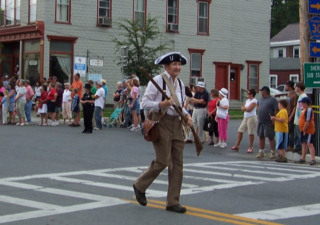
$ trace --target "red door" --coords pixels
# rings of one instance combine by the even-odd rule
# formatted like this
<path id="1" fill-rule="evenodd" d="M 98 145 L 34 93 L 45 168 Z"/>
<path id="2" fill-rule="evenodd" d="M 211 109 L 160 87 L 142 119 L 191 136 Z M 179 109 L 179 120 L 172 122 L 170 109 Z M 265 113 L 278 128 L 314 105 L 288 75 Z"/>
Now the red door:
<path id="1" fill-rule="evenodd" d="M 230 99 L 233 100 L 240 100 L 240 69 L 239 67 L 235 67 L 231 65 L 230 76 L 230 89 L 229 91 L 230 95 Z"/>
<path id="2" fill-rule="evenodd" d="M 228 89 L 228 64 L 222 63 L 216 63 L 216 67 L 215 84 L 215 89 L 220 90 L 221 88 L 225 88 Z"/>

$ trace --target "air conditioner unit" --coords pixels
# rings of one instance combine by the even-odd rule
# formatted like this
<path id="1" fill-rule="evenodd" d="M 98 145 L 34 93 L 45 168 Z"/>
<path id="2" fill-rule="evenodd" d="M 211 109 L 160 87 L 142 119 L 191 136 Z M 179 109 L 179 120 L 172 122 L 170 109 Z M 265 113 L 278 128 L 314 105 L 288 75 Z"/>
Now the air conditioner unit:
<path id="1" fill-rule="evenodd" d="M 191 77 L 190 80 L 190 85 L 195 85 L 199 82 L 205 82 L 205 79 L 202 77 Z"/>
<path id="2" fill-rule="evenodd" d="M 102 26 L 111 26 L 112 24 L 112 19 L 107 17 L 100 17 L 99 20 L 99 25 Z"/>
<path id="3" fill-rule="evenodd" d="M 177 24 L 168 24 L 168 31 L 174 31 L 172 32 L 178 31 L 179 25 Z"/>

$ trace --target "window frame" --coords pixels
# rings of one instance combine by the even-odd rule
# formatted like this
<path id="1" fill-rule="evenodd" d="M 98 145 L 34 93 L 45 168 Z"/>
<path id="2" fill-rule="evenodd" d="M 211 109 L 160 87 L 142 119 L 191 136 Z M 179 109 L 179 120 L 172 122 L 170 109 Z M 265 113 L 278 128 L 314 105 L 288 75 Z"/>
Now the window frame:
<path id="1" fill-rule="evenodd" d="M 143 26 L 140 27 L 143 29 L 144 29 L 146 23 L 147 15 L 147 0 L 133 0 L 133 21 L 136 21 L 136 9 L 135 5 L 137 4 L 134 4 L 138 1 L 143 1 L 144 9 L 144 22 Z"/>
<path id="2" fill-rule="evenodd" d="M 0 27 L 4 27 L 15 26 L 21 25 L 21 16 L 20 12 L 21 6 L 21 0 L 11 0 L 13 2 L 13 9 L 12 7 L 13 15 L 13 23 L 11 24 L 7 24 L 6 20 L 7 16 L 7 2 L 10 1 L 10 0 L 1 0 L 1 1 L 0 8 L 4 8 L 3 9 L 2 13 L 3 12 L 1 16 L 2 16 L 1 20 L 2 20 L 0 23 Z M 19 2 L 19 8 L 17 8 L 17 2 Z M 17 20 L 17 14 L 19 15 L 19 19 L 19 20 Z M 2 5 L 2 3 L 4 7 L 1 7 Z M 19 14 L 17 12 L 19 11 Z M 18 22 L 16 21 L 20 21 Z"/>
<path id="3" fill-rule="evenodd" d="M 166 3 L 167 4 L 166 7 L 166 31 L 169 32 L 174 32 L 178 33 L 179 31 L 179 29 L 176 31 L 169 30 L 168 27 L 169 24 L 176 25 L 180 26 L 179 25 L 179 0 L 173 0 L 171 1 L 176 1 L 176 16 L 175 14 L 176 18 L 176 23 L 173 23 L 169 22 L 169 1 L 171 0 L 167 0 Z"/>
<path id="4" fill-rule="evenodd" d="M 192 76 L 193 77 L 202 77 L 202 69 L 203 55 L 206 50 L 204 49 L 196 49 L 190 48 L 188 49 L 190 60 L 190 71 L 189 76 L 191 81 Z M 193 76 L 192 73 L 192 54 L 200 54 L 200 65 L 199 76 Z"/>
<path id="5" fill-rule="evenodd" d="M 106 12 L 108 9 L 109 13 L 108 12 L 109 16 L 105 17 L 112 20 L 112 0 L 97 0 L 97 26 L 101 27 L 103 26 L 99 24 L 99 20 L 100 18 L 104 18 L 104 16 L 100 16 L 99 14 L 100 10 L 100 1 L 109 1 L 109 8 L 106 8 Z M 112 26 L 108 26 L 106 27 L 110 27 Z"/>
<path id="6" fill-rule="evenodd" d="M 301 57 L 300 54 L 300 47 L 298 46 L 293 46 L 293 48 L 292 52 L 293 50 L 292 54 L 293 58 L 300 58 Z M 298 50 L 298 57 L 295 57 L 295 50 Z"/>
<path id="7" fill-rule="evenodd" d="M 68 2 L 68 11 L 67 9 L 68 15 L 67 14 L 67 18 L 68 16 L 67 21 L 61 21 L 57 19 L 58 13 L 58 1 L 60 0 L 55 0 L 55 23 L 64 24 L 71 24 L 71 0 L 67 0 Z"/>
<path id="8" fill-rule="evenodd" d="M 28 11 L 28 23 L 31 24 L 36 23 L 37 19 L 37 6 L 38 0 L 28 0 L 28 8 L 29 6 Z M 35 20 L 33 21 L 31 21 L 31 7 L 32 9 L 31 1 L 35 1 Z"/>
<path id="9" fill-rule="evenodd" d="M 278 85 L 278 75 L 276 74 L 270 74 L 269 77 L 269 87 L 271 87 L 276 89 Z M 275 86 L 273 87 L 272 85 L 271 78 L 275 78 L 276 79 Z"/>
<path id="10" fill-rule="evenodd" d="M 289 80 L 295 82 L 299 82 L 299 78 L 300 78 L 299 74 L 290 74 L 289 76 Z M 293 78 L 296 77 L 297 79 L 297 81 L 293 81 L 292 77 Z"/>
<path id="11" fill-rule="evenodd" d="M 210 25 L 209 27 L 210 17 L 210 5 L 212 0 L 196 0 L 197 2 L 197 34 L 200 35 L 209 35 L 209 29 Z M 206 32 L 200 32 L 200 25 L 199 27 L 200 23 L 200 19 L 202 19 L 204 18 L 200 18 L 199 12 L 200 8 L 200 3 L 206 3 L 207 5 L 207 19 L 206 17 L 207 23 L 207 28 Z"/>
<path id="12" fill-rule="evenodd" d="M 254 61 L 248 60 L 246 61 L 247 65 L 247 88 L 248 90 L 252 88 L 250 84 L 250 73 L 251 65 L 256 65 L 257 67 L 257 83 L 256 92 L 260 91 L 259 90 L 259 86 L 260 82 L 259 83 L 260 77 L 260 63 L 261 65 L 262 61 Z"/>

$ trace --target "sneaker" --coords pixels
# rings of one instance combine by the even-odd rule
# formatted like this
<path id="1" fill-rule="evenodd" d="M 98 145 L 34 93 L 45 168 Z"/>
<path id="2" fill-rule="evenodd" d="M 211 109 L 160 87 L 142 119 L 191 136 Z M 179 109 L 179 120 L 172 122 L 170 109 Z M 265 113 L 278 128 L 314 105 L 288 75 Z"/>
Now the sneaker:
<path id="1" fill-rule="evenodd" d="M 215 144 L 214 143 L 214 147 L 220 147 L 220 142 L 219 142 Z"/>
<path id="2" fill-rule="evenodd" d="M 223 149 L 225 149 L 227 147 L 227 143 L 221 143 L 219 147 Z"/>
<path id="3" fill-rule="evenodd" d="M 20 123 L 16 123 L 16 126 L 20 126 Z"/>
<path id="4" fill-rule="evenodd" d="M 271 160 L 272 159 L 275 159 L 276 157 L 276 155 L 274 151 L 271 151 L 269 156 Z"/>
<path id="5" fill-rule="evenodd" d="M 25 126 L 25 124 L 23 123 L 21 123 L 20 126 Z"/>
<path id="6" fill-rule="evenodd" d="M 297 161 L 294 162 L 298 164 L 302 164 L 306 163 L 306 160 L 300 159 Z"/>
<path id="7" fill-rule="evenodd" d="M 133 127 L 132 123 L 130 126 L 127 126 L 128 129 L 132 129 Z"/>
<path id="8" fill-rule="evenodd" d="M 134 126 L 129 130 L 132 132 L 136 132 L 140 130 L 140 128 L 138 127 L 134 127 Z"/>
<path id="9" fill-rule="evenodd" d="M 316 165 L 316 161 L 315 160 L 311 160 L 310 162 L 310 166 L 315 165 Z"/>
<path id="10" fill-rule="evenodd" d="M 102 128 L 95 127 L 92 129 L 97 130 L 102 130 Z"/>
<path id="11" fill-rule="evenodd" d="M 259 159 L 264 158 L 264 152 L 260 152 L 256 155 L 256 159 L 257 158 Z"/>
<path id="12" fill-rule="evenodd" d="M 48 126 L 48 124 L 46 123 L 44 124 L 42 125 L 44 126 Z"/>
<path id="13" fill-rule="evenodd" d="M 51 126 L 57 126 L 56 122 L 54 122 L 56 121 L 52 122 Z"/>
<path id="14" fill-rule="evenodd" d="M 276 158 L 275 162 L 283 163 L 287 163 L 288 162 L 287 158 L 282 156 L 283 155 L 278 155 L 277 160 Z"/>

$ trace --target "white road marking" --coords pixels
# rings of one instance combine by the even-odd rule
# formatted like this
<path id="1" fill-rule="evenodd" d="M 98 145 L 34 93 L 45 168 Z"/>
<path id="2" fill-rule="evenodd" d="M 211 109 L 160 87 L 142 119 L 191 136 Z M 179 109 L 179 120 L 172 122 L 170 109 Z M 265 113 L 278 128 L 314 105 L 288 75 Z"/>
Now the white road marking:
<path id="1" fill-rule="evenodd" d="M 277 209 L 264 211 L 252 212 L 237 214 L 235 215 L 254 219 L 265 220 L 276 220 L 292 218 L 312 216 L 320 214 L 320 204 L 312 204 L 310 205 L 304 205 Z"/>

